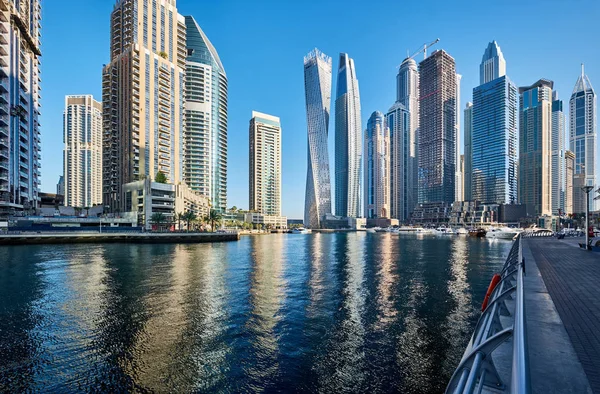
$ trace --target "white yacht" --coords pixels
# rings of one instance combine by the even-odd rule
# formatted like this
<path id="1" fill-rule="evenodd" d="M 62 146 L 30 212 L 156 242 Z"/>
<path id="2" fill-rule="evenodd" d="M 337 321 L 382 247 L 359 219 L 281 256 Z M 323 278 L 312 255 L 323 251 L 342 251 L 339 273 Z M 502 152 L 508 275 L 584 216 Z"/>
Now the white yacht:
<path id="1" fill-rule="evenodd" d="M 437 234 L 442 235 L 455 235 L 455 232 L 449 227 L 439 227 L 435 230 Z"/>
<path id="2" fill-rule="evenodd" d="M 379 230 L 381 229 L 378 227 L 371 227 L 373 228 L 368 228 L 366 229 L 367 233 L 375 233 Z"/>
<path id="3" fill-rule="evenodd" d="M 466 228 L 462 227 L 461 227 L 456 230 L 456 234 L 459 235 L 467 236 L 469 233 L 469 232 Z"/>
<path id="4" fill-rule="evenodd" d="M 308 234 L 312 231 L 311 230 L 300 227 L 301 228 L 296 228 L 292 230 L 292 233 L 295 234 Z"/>
<path id="5" fill-rule="evenodd" d="M 427 228 L 426 228 L 419 227 L 415 228 L 415 233 L 418 234 L 434 234 L 437 232 L 433 229 Z"/>
<path id="6" fill-rule="evenodd" d="M 515 228 L 503 227 L 495 228 L 497 227 L 491 227 L 487 230 L 486 237 L 488 238 L 511 239 L 513 239 L 516 235 L 520 233 L 520 230 Z"/>

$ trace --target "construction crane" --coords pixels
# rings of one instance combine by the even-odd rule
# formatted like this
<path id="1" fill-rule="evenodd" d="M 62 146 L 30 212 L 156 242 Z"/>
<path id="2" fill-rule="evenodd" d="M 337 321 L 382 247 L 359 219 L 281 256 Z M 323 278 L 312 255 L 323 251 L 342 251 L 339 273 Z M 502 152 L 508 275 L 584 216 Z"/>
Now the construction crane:
<path id="1" fill-rule="evenodd" d="M 412 59 L 422 52 L 424 53 L 424 60 L 427 56 L 427 49 L 433 46 L 439 42 L 440 40 L 438 37 L 437 39 L 428 44 L 427 43 L 423 44 L 422 48 L 421 48 L 413 54 L 410 56 L 406 56 L 408 57 L 404 60 L 411 59 Z"/>

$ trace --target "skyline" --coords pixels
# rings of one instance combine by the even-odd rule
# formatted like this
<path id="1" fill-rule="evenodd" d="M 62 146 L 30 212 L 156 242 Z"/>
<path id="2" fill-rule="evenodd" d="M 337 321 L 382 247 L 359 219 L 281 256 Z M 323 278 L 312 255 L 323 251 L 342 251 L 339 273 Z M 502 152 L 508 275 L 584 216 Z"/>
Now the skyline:
<path id="1" fill-rule="evenodd" d="M 473 10 L 460 26 L 448 19 L 464 17 L 459 6 L 455 5 L 432 15 L 426 10 L 411 10 L 400 17 L 383 15 L 384 23 L 373 23 L 367 18 L 373 5 L 364 8 L 365 12 L 335 8 L 335 2 L 325 2 L 320 5 L 305 4 L 301 6 L 280 5 L 270 8 L 272 2 L 228 7 L 232 2 L 217 4 L 195 5 L 193 1 L 180 0 L 176 3 L 181 14 L 194 16 L 218 50 L 230 80 L 229 165 L 230 171 L 228 205 L 247 208 L 248 185 L 246 128 L 249 114 L 253 110 L 276 114 L 280 117 L 285 134 L 283 140 L 283 214 L 291 218 L 301 218 L 304 204 L 304 182 L 290 182 L 306 176 L 306 121 L 300 60 L 314 46 L 335 58 L 342 52 L 350 53 L 356 63 L 357 75 L 361 82 L 362 131 L 366 129 L 366 120 L 373 111 L 386 111 L 395 96 L 397 67 L 405 57 L 407 49 L 412 53 L 419 45 L 436 37 L 442 38 L 434 49 L 443 49 L 455 57 L 457 70 L 462 76 L 460 102 L 472 101 L 472 89 L 479 84 L 479 67 L 482 51 L 490 41 L 495 40 L 500 44 L 508 64 L 507 72 L 518 87 L 542 78 L 551 79 L 563 100 L 569 96 L 580 72 L 580 63 L 586 63 L 586 72 L 593 84 L 600 79 L 598 71 L 600 60 L 597 52 L 576 40 L 581 35 L 592 34 L 589 21 L 600 7 L 590 2 L 589 11 L 582 16 L 567 7 L 550 9 L 514 3 L 496 11 L 497 20 L 508 19 L 508 23 L 489 24 L 485 17 L 486 6 Z M 83 4 L 72 0 L 60 4 L 45 3 L 43 7 L 42 74 L 42 191 L 54 191 L 63 166 L 52 158 L 61 151 L 62 112 L 65 95 L 88 94 L 100 97 L 102 65 L 108 63 L 109 21 L 114 2 L 110 1 L 105 4 Z M 317 29 L 305 29 L 321 23 L 300 16 L 313 14 L 317 8 L 323 15 L 333 15 L 333 10 L 352 21 L 363 24 L 367 28 L 342 35 L 329 25 Z M 564 21 L 578 20 L 581 24 L 576 33 L 557 26 L 558 34 L 532 46 L 522 38 L 536 31 L 556 14 L 559 9 Z M 427 29 L 422 33 L 397 36 L 397 27 L 406 25 L 408 32 L 424 21 L 438 22 L 439 30 Z M 268 29 L 252 25 L 253 15 L 276 18 L 275 24 Z M 243 59 L 277 53 L 277 60 L 270 62 L 248 62 Z M 534 12 L 542 15 L 524 26 L 515 15 Z M 69 35 L 78 51 L 56 50 L 63 45 L 65 35 Z M 329 167 L 333 168 L 334 135 L 329 134 Z M 292 23 L 283 11 L 293 11 L 302 22 Z M 272 28 L 282 30 L 281 38 L 272 35 Z M 51 22 L 58 17 L 70 23 L 59 24 Z M 400 5 L 381 1 L 381 6 L 388 5 L 401 9 Z M 513 32 L 510 21 L 519 24 L 520 28 Z M 461 135 L 463 103 L 458 109 L 461 116 Z M 80 35 L 69 34 L 73 30 L 81 31 Z M 332 118 L 329 129 L 334 130 L 335 126 Z"/>

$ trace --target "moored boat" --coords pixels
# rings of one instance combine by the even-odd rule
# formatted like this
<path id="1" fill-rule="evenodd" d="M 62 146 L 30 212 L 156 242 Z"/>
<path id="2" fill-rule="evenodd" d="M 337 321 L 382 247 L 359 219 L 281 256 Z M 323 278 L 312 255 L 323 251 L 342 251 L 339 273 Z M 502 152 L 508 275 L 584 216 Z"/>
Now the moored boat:
<path id="1" fill-rule="evenodd" d="M 485 237 L 486 235 L 486 230 L 482 228 L 477 228 L 469 231 L 469 236 L 476 237 Z"/>

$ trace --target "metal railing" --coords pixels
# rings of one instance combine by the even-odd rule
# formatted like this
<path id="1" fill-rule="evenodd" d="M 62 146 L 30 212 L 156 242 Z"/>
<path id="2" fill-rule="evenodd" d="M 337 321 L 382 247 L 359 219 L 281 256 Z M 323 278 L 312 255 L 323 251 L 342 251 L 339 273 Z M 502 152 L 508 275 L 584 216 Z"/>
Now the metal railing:
<path id="1" fill-rule="evenodd" d="M 489 297 L 489 302 L 476 325 L 474 332 L 461 361 L 447 386 L 446 393 L 481 393 L 485 386 L 497 392 L 502 391 L 513 393 L 526 394 L 530 393 L 530 385 L 525 314 L 523 279 L 525 272 L 525 262 L 522 255 L 522 236 L 518 235 L 500 274 L 501 278 Z M 512 370 L 509 385 L 501 379 L 491 354 L 503 343 L 512 338 Z M 514 310 L 509 311 L 506 302 L 510 299 L 514 299 Z M 508 316 L 509 319 L 501 319 L 501 316 Z M 506 324 L 507 320 L 513 323 Z M 503 362 L 509 362 L 504 358 Z"/>

